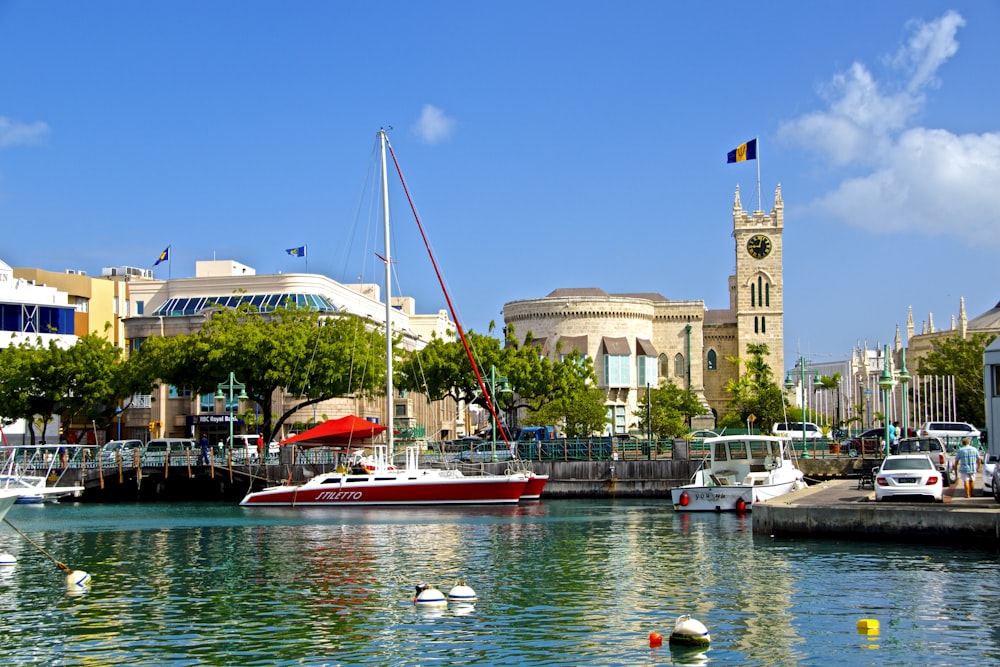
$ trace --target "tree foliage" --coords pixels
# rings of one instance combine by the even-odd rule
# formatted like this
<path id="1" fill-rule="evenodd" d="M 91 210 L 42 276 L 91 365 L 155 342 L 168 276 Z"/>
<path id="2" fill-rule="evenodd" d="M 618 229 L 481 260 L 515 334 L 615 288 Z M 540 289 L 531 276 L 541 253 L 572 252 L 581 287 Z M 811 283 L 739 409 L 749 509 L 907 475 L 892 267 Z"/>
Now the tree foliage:
<path id="1" fill-rule="evenodd" d="M 958 336 L 950 336 L 933 342 L 933 350 L 918 361 L 918 373 L 924 376 L 955 376 L 956 419 L 976 425 L 983 425 L 985 421 L 985 403 L 983 374 L 984 370 L 983 355 L 985 348 L 995 339 L 995 334 L 987 333 L 976 333 L 965 339 Z"/>
<path id="2" fill-rule="evenodd" d="M 638 410 L 634 413 L 640 424 L 645 424 L 648 415 L 653 435 L 658 439 L 673 438 L 685 435 L 690 418 L 700 414 L 705 410 L 695 391 L 678 387 L 669 379 L 661 382 L 657 388 L 650 390 L 648 400 L 646 395 L 641 393 L 638 398 Z"/>
<path id="3" fill-rule="evenodd" d="M 354 315 L 321 316 L 313 310 L 283 307 L 264 315 L 247 303 L 239 307 L 215 312 L 200 331 L 190 335 L 147 339 L 135 356 L 137 362 L 164 382 L 189 388 L 195 394 L 213 394 L 233 374 L 257 408 L 261 434 L 266 441 L 298 410 L 328 399 L 350 395 L 376 395 L 385 384 L 384 335 L 371 322 Z M 275 414 L 274 398 L 278 389 L 285 391 L 281 414 Z"/>
<path id="4" fill-rule="evenodd" d="M 745 364 L 746 370 L 739 378 L 728 380 L 726 390 L 731 396 L 729 403 L 730 411 L 721 425 L 745 425 L 751 414 L 756 418 L 755 423 L 759 429 L 769 429 L 772 424 L 782 420 L 785 405 L 782 391 L 772 379 L 772 371 L 765 358 L 769 351 L 766 344 L 747 344 L 748 359 L 734 358 L 730 360 L 737 366 Z"/>

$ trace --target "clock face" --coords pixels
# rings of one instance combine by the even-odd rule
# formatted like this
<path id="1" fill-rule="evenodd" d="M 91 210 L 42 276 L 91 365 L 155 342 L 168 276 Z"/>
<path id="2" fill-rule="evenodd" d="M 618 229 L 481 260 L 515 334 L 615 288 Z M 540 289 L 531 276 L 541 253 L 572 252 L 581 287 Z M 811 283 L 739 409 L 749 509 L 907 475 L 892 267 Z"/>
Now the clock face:
<path id="1" fill-rule="evenodd" d="M 747 242 L 747 252 L 753 257 L 757 259 L 762 259 L 770 253 L 772 248 L 772 241 L 765 235 L 758 234 L 751 237 Z"/>

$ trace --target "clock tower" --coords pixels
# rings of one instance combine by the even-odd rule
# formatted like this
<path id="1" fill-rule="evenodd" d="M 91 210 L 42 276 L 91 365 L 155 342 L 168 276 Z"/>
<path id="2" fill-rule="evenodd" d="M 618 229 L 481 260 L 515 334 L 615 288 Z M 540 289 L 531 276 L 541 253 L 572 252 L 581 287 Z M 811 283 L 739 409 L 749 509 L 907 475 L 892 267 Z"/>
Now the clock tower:
<path id="1" fill-rule="evenodd" d="M 759 210 L 751 214 L 742 208 L 739 189 L 736 189 L 733 211 L 733 233 L 736 254 L 735 275 L 730 277 L 730 308 L 736 317 L 736 335 L 739 358 L 747 359 L 747 344 L 766 344 L 769 350 L 766 360 L 772 371 L 772 378 L 780 387 L 784 373 L 783 346 L 783 285 L 782 262 L 783 203 L 779 184 L 776 190 L 774 206 L 769 215 Z"/>

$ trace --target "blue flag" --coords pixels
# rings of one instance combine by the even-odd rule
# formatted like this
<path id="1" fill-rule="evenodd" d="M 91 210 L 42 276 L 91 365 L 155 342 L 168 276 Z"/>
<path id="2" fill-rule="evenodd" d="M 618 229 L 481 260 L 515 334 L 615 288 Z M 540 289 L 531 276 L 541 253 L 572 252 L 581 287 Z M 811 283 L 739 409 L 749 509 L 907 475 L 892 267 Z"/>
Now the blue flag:
<path id="1" fill-rule="evenodd" d="M 158 258 L 154 264 L 156 266 L 163 262 L 169 261 L 170 257 L 170 246 L 169 246 L 159 254 Z"/>
<path id="2" fill-rule="evenodd" d="M 757 156 L 757 140 L 756 138 L 738 146 L 738 147 L 727 154 L 727 163 L 734 163 L 749 160 L 755 160 Z"/>
<path id="3" fill-rule="evenodd" d="M 305 245 L 294 248 L 286 249 L 286 252 L 290 255 L 296 257 L 306 257 L 306 246 Z"/>

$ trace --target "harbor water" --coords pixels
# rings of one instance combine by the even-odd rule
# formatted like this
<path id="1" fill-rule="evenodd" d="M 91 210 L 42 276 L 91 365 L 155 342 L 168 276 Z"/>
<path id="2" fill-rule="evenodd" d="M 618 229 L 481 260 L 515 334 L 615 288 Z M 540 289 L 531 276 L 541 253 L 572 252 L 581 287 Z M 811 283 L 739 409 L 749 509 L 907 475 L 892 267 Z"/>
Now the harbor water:
<path id="1" fill-rule="evenodd" d="M 1000 654 L 1000 557 L 994 550 L 874 543 L 771 539 L 751 535 L 751 515 L 673 513 L 664 501 L 547 500 L 509 507 L 478 508 L 332 509 L 241 508 L 230 504 L 17 505 L 7 517 L 35 546 L 4 524 L 0 530 L 0 550 L 17 556 L 16 566 L 0 568 L 0 662 L 5 665 L 547 665 L 952 665 L 997 664 Z M 415 584 L 428 581 L 444 591 L 462 580 L 479 595 L 476 605 L 423 610 L 413 604 Z M 672 649 L 666 640 L 678 615 L 689 614 L 706 625 L 713 639 L 707 651 Z M 68 589 L 54 559 L 93 575 L 92 586 L 81 594 Z M 861 619 L 878 620 L 879 633 L 858 632 Z M 649 635 L 656 630 L 664 636 L 663 646 L 651 649 Z"/>

